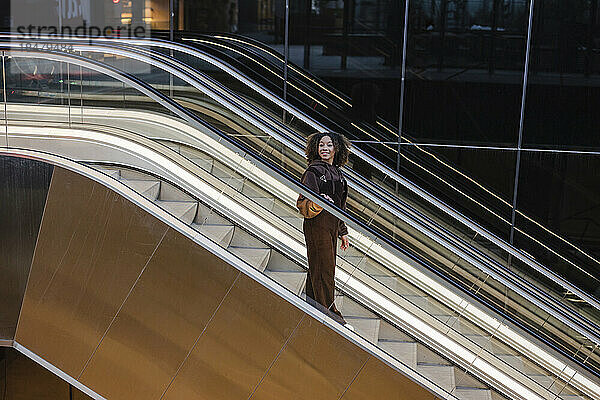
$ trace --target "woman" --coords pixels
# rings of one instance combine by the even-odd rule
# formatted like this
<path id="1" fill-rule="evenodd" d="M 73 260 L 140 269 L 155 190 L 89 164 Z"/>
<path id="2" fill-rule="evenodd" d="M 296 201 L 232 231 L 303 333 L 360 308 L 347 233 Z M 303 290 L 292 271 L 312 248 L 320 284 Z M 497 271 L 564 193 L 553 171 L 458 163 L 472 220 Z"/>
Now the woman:
<path id="1" fill-rule="evenodd" d="M 331 315 L 335 320 L 353 330 L 346 322 L 334 304 L 334 291 L 335 287 L 334 276 L 335 271 L 337 239 L 341 239 L 340 249 L 346 250 L 349 245 L 346 226 L 343 222 L 300 194 L 296 205 L 304 217 L 303 229 L 306 243 L 309 268 L 306 285 L 307 300 L 312 304 Z M 348 160 L 350 143 L 344 136 L 336 133 L 316 133 L 308 137 L 305 151 L 309 165 L 302 177 L 303 184 L 340 208 L 345 210 L 348 189 L 347 184 L 340 169 Z"/>

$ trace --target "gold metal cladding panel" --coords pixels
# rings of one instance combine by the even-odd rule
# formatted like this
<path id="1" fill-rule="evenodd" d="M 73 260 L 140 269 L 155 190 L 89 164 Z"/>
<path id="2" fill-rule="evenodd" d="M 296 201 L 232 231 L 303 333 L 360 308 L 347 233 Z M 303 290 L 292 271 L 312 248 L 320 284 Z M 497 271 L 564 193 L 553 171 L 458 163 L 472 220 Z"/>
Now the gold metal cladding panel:
<path id="1" fill-rule="evenodd" d="M 72 376 L 77 377 L 81 372 L 86 361 L 90 357 L 133 284 L 167 229 L 166 225 L 120 196 L 99 184 L 82 176 L 56 167 L 52 180 L 46 207 L 16 336 L 18 342 Z"/>
<path id="2" fill-rule="evenodd" d="M 319 322 L 307 315 L 290 341 L 251 398 L 253 400 L 271 399 L 276 400 L 308 399 L 315 400 L 326 399 L 337 400 L 355 377 L 368 358 L 368 354 L 352 343 Z"/>
<path id="3" fill-rule="evenodd" d="M 108 399 L 158 399 L 166 389 L 172 378 L 239 274 L 237 270 L 205 249 L 173 230 L 169 230 L 103 341 L 83 373 L 80 381 Z"/>
<path id="4" fill-rule="evenodd" d="M 432 400 L 437 399 L 434 395 L 384 363 L 378 359 L 371 357 L 344 395 L 341 400 Z"/>
<path id="5" fill-rule="evenodd" d="M 247 399 L 282 347 L 298 325 L 303 313 L 295 307 L 250 278 L 241 275 L 214 318 L 200 338 L 196 346 L 166 394 L 163 400 L 200 399 L 220 400 L 239 399 Z"/>

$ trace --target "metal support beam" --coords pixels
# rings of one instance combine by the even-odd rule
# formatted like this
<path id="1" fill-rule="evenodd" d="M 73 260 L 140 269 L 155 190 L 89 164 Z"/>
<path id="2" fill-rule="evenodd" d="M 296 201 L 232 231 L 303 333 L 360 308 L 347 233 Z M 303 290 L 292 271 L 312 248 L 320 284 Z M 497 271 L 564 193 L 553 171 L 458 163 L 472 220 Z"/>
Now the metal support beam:
<path id="1" fill-rule="evenodd" d="M 401 153 L 402 137 L 404 113 L 405 82 L 406 76 L 407 43 L 408 29 L 408 24 L 409 6 L 410 0 L 405 0 L 404 21 L 402 55 L 401 78 L 400 94 L 399 119 L 398 136 L 397 159 L 397 170 L 400 174 L 401 160 Z"/>
<path id="2" fill-rule="evenodd" d="M 285 0 L 285 14 L 284 51 L 284 62 L 283 98 L 284 101 L 287 101 L 287 88 L 288 74 L 289 52 L 289 10 L 290 0 Z M 286 112 L 284 109 L 282 117 L 284 124 L 286 121 Z"/>
<path id="3" fill-rule="evenodd" d="M 520 119 L 518 137 L 517 154 L 514 183 L 512 208 L 510 238 L 510 243 L 512 246 L 514 239 L 515 223 L 517 203 L 518 193 L 518 187 L 520 171 L 521 155 L 522 142 L 526 100 L 526 96 L 528 79 L 530 58 L 531 38 L 533 19 L 534 6 L 535 0 L 531 0 L 530 5 L 528 26 L 527 41 L 525 59 L 521 105 Z M 509 257 L 509 267 L 511 260 L 509 255 Z"/>

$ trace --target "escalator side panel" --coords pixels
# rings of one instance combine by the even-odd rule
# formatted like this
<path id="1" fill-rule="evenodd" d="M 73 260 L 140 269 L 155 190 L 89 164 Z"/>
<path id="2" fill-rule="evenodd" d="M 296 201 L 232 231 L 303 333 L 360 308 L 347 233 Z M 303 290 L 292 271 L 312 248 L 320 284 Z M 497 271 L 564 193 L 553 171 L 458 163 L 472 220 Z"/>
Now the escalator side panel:
<path id="1" fill-rule="evenodd" d="M 239 275 L 238 271 L 179 233 L 170 229 L 152 257 L 119 313 L 117 318 L 81 376 L 80 381 L 88 387 L 97 388 L 100 394 L 107 399 L 157 399 L 163 394 L 181 364 L 233 285 Z"/>
<path id="2" fill-rule="evenodd" d="M 215 254 L 98 183 L 57 167 L 52 182 L 16 336 L 17 342 L 105 398 L 141 399 L 166 397 L 171 399 L 204 398 L 338 398 L 351 390 L 357 376 L 366 381 L 398 373 L 384 363 L 377 364 L 386 371 L 362 371 L 373 356 L 228 263 Z M 399 380 L 380 383 L 396 392 L 407 391 L 420 393 L 416 398 L 432 398 L 427 391 L 410 382 L 411 390 L 395 385 Z M 379 392 L 373 398 L 389 398 L 389 393 Z"/>
<path id="3" fill-rule="evenodd" d="M 435 396 L 395 371 L 378 359 L 362 351 L 358 351 L 353 345 L 312 318 L 307 316 L 302 322 L 294 335 L 265 377 L 263 382 L 257 389 L 251 399 L 327 399 L 331 398 L 368 399 L 413 399 L 433 400 Z M 288 371 L 295 371 L 291 375 Z"/>
<path id="4" fill-rule="evenodd" d="M 174 400 L 192 398 L 209 398 L 213 400 L 240 399 L 247 399 L 258 384 L 280 350 L 293 334 L 303 316 L 301 311 L 250 278 L 242 275 L 199 340 L 182 369 L 165 395 L 164 400 Z"/>
<path id="5" fill-rule="evenodd" d="M 409 379 L 402 375 L 395 373 L 386 365 L 381 361 L 375 358 L 371 357 L 362 369 L 352 384 L 344 394 L 341 400 L 368 400 L 374 398 L 387 398 L 391 400 L 417 399 L 422 400 L 433 400 L 437 398 L 434 395 L 413 384 Z"/>
<path id="6" fill-rule="evenodd" d="M 17 341 L 41 357 L 52 362 L 58 368 L 73 377 L 79 375 L 141 271 L 153 253 L 168 227 L 112 191 L 84 177 L 57 167 L 52 180 L 27 290 L 16 336 Z"/>
<path id="7" fill-rule="evenodd" d="M 34 251 L 53 169 L 51 165 L 32 160 L 0 156 L 0 318 L 0 340 L 13 340 L 32 261 Z"/>
<path id="8" fill-rule="evenodd" d="M 292 338 L 277 359 L 252 397 L 253 400 L 268 399 L 339 399 L 369 358 L 369 353 L 356 349 L 354 345 L 335 333 L 313 318 L 307 316 L 303 320 Z"/>

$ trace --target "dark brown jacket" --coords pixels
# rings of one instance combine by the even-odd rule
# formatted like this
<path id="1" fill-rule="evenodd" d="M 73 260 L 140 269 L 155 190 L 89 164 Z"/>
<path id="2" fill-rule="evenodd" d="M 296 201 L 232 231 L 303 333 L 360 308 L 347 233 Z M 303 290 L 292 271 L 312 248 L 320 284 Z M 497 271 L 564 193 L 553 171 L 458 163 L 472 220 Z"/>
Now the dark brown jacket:
<path id="1" fill-rule="evenodd" d="M 325 194 L 331 197 L 337 207 L 346 210 L 346 202 L 348 191 L 347 183 L 342 173 L 341 169 L 337 167 L 320 160 L 317 160 L 312 162 L 302 176 L 302 183 L 315 192 L 319 194 Z M 317 212 L 322 208 L 300 195 L 297 202 L 297 205 L 303 215 L 307 215 L 309 209 Z M 347 227 L 343 221 L 339 220 L 338 236 L 342 236 L 347 234 Z"/>

